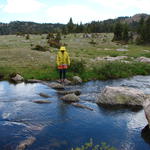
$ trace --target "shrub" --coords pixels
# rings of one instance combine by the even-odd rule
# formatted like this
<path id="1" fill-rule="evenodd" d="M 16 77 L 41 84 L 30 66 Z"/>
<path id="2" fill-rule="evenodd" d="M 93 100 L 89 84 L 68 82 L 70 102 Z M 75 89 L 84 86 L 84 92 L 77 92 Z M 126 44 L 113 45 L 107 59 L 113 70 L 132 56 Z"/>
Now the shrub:
<path id="1" fill-rule="evenodd" d="M 69 71 L 76 73 L 83 73 L 85 70 L 85 62 L 82 60 L 72 60 L 71 63 L 71 67 L 70 65 Z"/>

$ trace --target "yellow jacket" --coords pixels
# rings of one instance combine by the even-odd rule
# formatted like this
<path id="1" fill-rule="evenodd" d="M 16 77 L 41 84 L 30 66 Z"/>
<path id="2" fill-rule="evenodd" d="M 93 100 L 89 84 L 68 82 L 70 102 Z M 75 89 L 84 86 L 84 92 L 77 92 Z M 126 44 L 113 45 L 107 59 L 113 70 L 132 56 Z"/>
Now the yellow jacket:
<path id="1" fill-rule="evenodd" d="M 59 51 L 57 55 L 57 63 L 56 61 L 57 65 L 57 66 L 64 65 L 70 65 L 70 59 L 69 54 L 65 51 L 63 52 Z"/>

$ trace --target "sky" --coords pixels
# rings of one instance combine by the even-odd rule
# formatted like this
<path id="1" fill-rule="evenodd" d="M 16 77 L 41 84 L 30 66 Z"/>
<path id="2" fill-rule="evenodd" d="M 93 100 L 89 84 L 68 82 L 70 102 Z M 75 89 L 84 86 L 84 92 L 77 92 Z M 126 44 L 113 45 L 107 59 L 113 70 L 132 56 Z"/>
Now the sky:
<path id="1" fill-rule="evenodd" d="M 12 21 L 31 21 L 41 23 L 62 23 L 67 24 L 71 16 L 72 18 L 74 23 L 87 23 L 93 21 L 100 21 L 108 19 L 112 19 L 116 18 L 120 16 L 132 16 L 139 13 L 145 13 L 150 14 L 150 10 L 149 6 L 150 4 L 150 0 L 0 0 L 0 22 L 8 23 Z"/>

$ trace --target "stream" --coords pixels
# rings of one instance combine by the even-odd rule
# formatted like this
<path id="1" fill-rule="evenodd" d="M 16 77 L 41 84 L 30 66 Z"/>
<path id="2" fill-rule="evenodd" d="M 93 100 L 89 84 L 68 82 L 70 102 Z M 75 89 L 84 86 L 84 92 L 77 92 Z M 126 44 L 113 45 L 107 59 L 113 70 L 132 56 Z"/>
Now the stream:
<path id="1" fill-rule="evenodd" d="M 87 142 L 92 138 L 95 145 L 105 141 L 108 145 L 113 146 L 118 150 L 150 150 L 150 144 L 145 142 L 145 141 L 141 136 L 141 130 L 148 124 L 143 110 L 135 111 L 126 108 L 118 109 L 112 109 L 104 108 L 94 103 L 98 94 L 106 86 L 126 86 L 140 89 L 146 94 L 150 94 L 150 76 L 136 76 L 129 79 L 124 79 L 101 81 L 91 81 L 75 86 L 66 86 L 66 90 L 71 90 L 78 89 L 82 91 L 80 97 L 82 101 L 80 103 L 94 109 L 94 111 L 75 107 L 60 100 L 60 95 L 56 92 L 58 91 L 40 83 L 25 83 L 13 84 L 6 81 L 0 81 L 0 150 L 15 150 L 20 143 L 31 137 L 35 138 L 34 142 L 25 149 L 28 150 L 70 150 L 75 147 L 80 146 Z M 32 102 L 35 100 L 48 100 L 52 103 L 40 104 Z M 39 93 L 44 93 L 50 96 L 49 98 L 40 97 Z"/>

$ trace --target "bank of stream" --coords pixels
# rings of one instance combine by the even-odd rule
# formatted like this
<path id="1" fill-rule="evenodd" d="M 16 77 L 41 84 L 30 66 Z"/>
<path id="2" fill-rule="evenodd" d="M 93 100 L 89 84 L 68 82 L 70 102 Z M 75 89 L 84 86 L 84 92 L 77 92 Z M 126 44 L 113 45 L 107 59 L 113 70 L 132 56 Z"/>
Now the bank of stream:
<path id="1" fill-rule="evenodd" d="M 27 150 L 68 150 L 72 148 L 83 144 L 92 138 L 94 143 L 97 144 L 105 142 L 119 150 L 148 150 L 150 146 L 141 136 L 141 131 L 147 124 L 143 110 L 134 111 L 127 108 L 114 109 L 104 108 L 96 104 L 95 101 L 97 96 L 105 86 L 126 86 L 141 89 L 146 94 L 150 94 L 150 76 L 136 76 L 129 79 L 124 79 L 101 81 L 92 81 L 84 83 L 80 85 L 72 86 L 66 86 L 66 90 L 72 90 L 77 89 L 81 90 L 80 101 L 79 103 L 83 104 L 93 109 L 93 111 L 86 109 L 75 107 L 60 100 L 61 95 L 56 92 L 58 91 L 40 83 L 27 83 L 12 84 L 6 81 L 0 81 L 0 86 L 0 150 L 14 150 L 23 141 L 31 137 L 34 137 L 34 142 L 27 147 Z M 42 104 L 34 103 L 35 100 L 46 100 L 52 102 L 50 103 Z M 39 93 L 44 93 L 50 96 L 49 98 L 40 97 Z"/>

